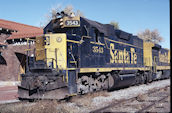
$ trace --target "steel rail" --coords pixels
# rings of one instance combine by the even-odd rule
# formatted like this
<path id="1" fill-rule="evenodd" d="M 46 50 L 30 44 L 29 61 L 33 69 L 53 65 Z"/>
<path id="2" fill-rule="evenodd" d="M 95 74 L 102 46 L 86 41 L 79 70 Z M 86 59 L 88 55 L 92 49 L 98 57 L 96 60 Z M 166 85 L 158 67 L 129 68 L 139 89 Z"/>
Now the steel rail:
<path id="1" fill-rule="evenodd" d="M 132 97 L 128 99 L 126 99 L 116 102 L 114 102 L 104 107 L 91 111 L 90 113 L 98 113 L 106 109 L 119 105 L 124 102 L 128 101 L 132 101 L 136 99 L 137 99 L 138 96 L 134 97 Z M 171 87 L 169 85 L 167 86 L 162 88 L 147 92 L 148 93 L 141 94 L 143 95 L 148 94 L 152 94 L 159 91 L 163 89 L 168 89 L 166 88 Z M 151 105 L 145 107 L 137 112 L 138 113 L 143 111 L 153 106 L 154 104 L 155 103 L 156 103 L 157 101 L 155 102 L 151 104 Z M 159 102 L 167 98 L 167 97 L 170 95 L 166 96 L 159 100 L 158 103 Z"/>
<path id="2" fill-rule="evenodd" d="M 147 106 L 146 106 L 140 110 L 135 113 L 140 113 L 146 111 L 144 110 L 149 110 L 151 107 L 164 100 L 169 97 L 169 96 L 170 95 L 166 96 L 157 101 L 156 101 L 151 104 Z"/>

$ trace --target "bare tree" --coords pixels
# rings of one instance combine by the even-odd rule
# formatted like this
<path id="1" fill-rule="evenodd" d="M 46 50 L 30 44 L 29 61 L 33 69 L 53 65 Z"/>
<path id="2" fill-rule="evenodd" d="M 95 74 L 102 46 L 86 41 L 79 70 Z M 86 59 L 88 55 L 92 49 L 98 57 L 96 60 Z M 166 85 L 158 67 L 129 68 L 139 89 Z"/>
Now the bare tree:
<path id="1" fill-rule="evenodd" d="M 76 16 L 85 17 L 83 13 L 84 12 L 82 12 L 79 10 L 78 9 L 75 13 L 77 14 L 75 14 Z"/>
<path id="2" fill-rule="evenodd" d="M 59 4 L 51 8 L 49 12 L 45 15 L 45 21 L 44 19 L 41 23 L 40 21 L 40 27 L 42 27 L 42 28 L 46 26 L 48 23 L 49 22 L 53 19 L 55 19 L 57 17 L 57 13 L 59 13 L 63 11 L 66 15 L 71 15 L 71 13 L 74 13 L 75 16 L 79 16 L 84 17 L 84 14 L 79 10 L 76 11 L 76 9 L 75 11 L 72 5 L 67 5 L 67 6 L 63 8 L 61 4 L 60 6 Z"/>
<path id="3" fill-rule="evenodd" d="M 119 23 L 114 21 L 111 21 L 110 24 L 114 26 L 115 29 L 119 29 Z"/>
<path id="4" fill-rule="evenodd" d="M 160 37 L 159 31 L 156 29 L 152 30 L 152 31 L 148 29 L 145 29 L 145 31 L 140 31 L 142 32 L 137 33 L 138 37 L 139 37 L 145 41 L 150 42 L 156 43 L 156 44 L 161 42 L 165 39 L 161 36 Z"/>
<path id="5" fill-rule="evenodd" d="M 72 5 L 68 5 L 63 9 L 65 10 L 63 10 L 65 14 L 70 15 L 72 14 L 70 13 L 74 13 L 76 15 L 74 16 L 79 16 L 84 17 L 84 14 L 79 10 L 75 11 Z"/>
<path id="6" fill-rule="evenodd" d="M 70 15 L 70 14 L 75 12 L 73 11 L 74 9 L 72 5 L 68 5 L 63 9 L 65 10 L 63 10 L 65 14 Z"/>

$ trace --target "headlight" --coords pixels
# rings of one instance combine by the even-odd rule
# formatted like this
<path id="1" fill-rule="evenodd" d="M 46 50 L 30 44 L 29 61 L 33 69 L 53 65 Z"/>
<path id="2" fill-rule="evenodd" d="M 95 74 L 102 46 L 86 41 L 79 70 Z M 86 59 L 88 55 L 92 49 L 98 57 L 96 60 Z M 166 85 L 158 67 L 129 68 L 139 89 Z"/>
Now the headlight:
<path id="1" fill-rule="evenodd" d="M 62 38 L 61 37 L 57 37 L 56 40 L 57 42 L 61 42 L 62 40 Z"/>

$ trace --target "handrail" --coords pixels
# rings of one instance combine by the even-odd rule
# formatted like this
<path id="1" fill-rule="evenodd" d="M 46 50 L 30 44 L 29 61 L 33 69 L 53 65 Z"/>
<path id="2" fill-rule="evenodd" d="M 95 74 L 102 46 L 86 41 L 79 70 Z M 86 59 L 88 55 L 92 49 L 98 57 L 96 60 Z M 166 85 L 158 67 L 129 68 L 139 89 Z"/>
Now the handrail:
<path id="1" fill-rule="evenodd" d="M 54 68 L 56 64 L 56 69 L 58 67 L 57 62 L 58 61 L 57 56 L 57 52 L 58 48 L 52 48 L 55 50 L 51 51 L 48 52 L 56 52 L 54 54 L 54 58 L 52 57 L 53 58 L 48 58 L 46 57 L 42 59 L 48 67 L 48 62 L 46 61 L 51 60 L 49 61 L 53 63 L 53 66 Z M 33 62 L 29 62 L 28 66 L 29 65 L 31 64 L 29 63 L 33 64 L 34 67 L 36 64 L 35 62 L 36 60 L 37 55 L 36 57 L 36 51 L 41 52 L 45 52 L 46 55 L 46 51 L 50 49 L 53 49 L 51 48 L 35 49 L 36 48 L 33 49 L 25 49 L 26 52 L 27 50 L 27 54 L 28 56 L 30 52 L 34 51 L 33 54 L 34 52 L 34 57 Z M 27 59 L 29 60 L 29 56 Z M 54 63 L 54 61 L 55 61 L 55 62 Z M 54 66 L 54 64 L 55 64 L 55 65 Z"/>

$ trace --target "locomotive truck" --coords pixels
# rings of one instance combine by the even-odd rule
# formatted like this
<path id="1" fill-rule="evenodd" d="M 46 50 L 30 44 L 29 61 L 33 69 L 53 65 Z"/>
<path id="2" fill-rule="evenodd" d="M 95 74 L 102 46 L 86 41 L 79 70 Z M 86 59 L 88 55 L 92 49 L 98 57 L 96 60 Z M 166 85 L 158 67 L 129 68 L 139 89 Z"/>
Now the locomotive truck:
<path id="1" fill-rule="evenodd" d="M 44 35 L 35 38 L 35 48 L 27 50 L 26 72 L 23 74 L 21 74 L 21 84 L 18 88 L 19 99 L 62 99 L 66 97 L 78 94 L 83 94 L 96 91 L 103 90 L 111 90 L 138 84 L 148 83 L 149 82 L 170 77 L 170 51 L 161 47 L 160 45 L 150 42 L 146 42 L 139 38 L 139 37 L 118 29 L 115 29 L 112 25 L 108 24 L 104 24 L 81 17 L 65 15 L 61 14 L 58 18 L 52 19 L 44 29 Z"/>

